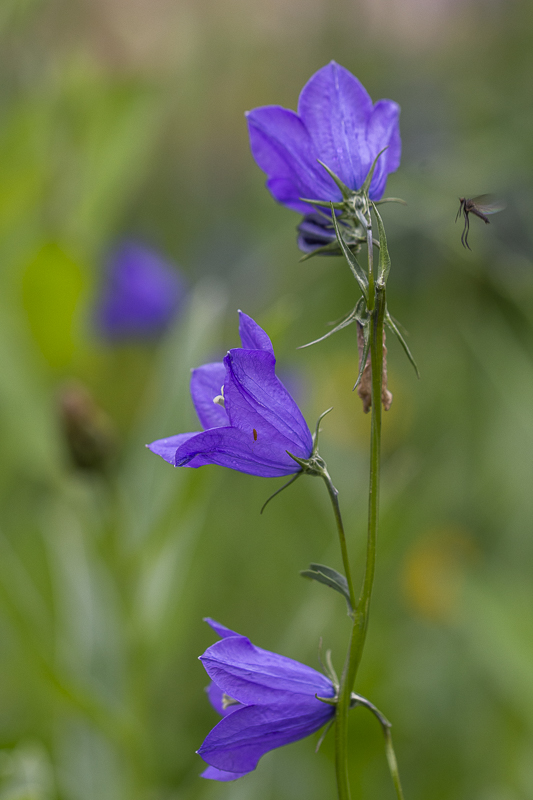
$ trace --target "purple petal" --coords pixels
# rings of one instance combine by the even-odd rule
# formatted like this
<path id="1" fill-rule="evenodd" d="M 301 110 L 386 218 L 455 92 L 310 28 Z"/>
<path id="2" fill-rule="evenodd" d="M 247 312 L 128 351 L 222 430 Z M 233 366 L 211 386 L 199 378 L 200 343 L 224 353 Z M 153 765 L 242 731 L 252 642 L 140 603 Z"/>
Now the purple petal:
<path id="1" fill-rule="evenodd" d="M 264 350 L 274 354 L 273 347 L 270 339 L 266 333 L 250 316 L 239 310 L 239 333 L 241 340 L 243 349 L 260 350 Z"/>
<path id="2" fill-rule="evenodd" d="M 194 406 L 200 421 L 204 429 L 219 427 L 229 425 L 228 416 L 224 407 L 214 402 L 214 398 L 221 394 L 225 378 L 225 368 L 223 362 L 216 362 L 204 365 L 192 371 L 190 386 L 191 394 Z"/>
<path id="3" fill-rule="evenodd" d="M 215 632 L 221 638 L 227 638 L 233 636 L 239 636 L 241 635 L 224 626 L 213 619 L 207 617 L 203 619 Z"/>
<path id="4" fill-rule="evenodd" d="M 333 181 L 316 161 L 324 162 L 353 191 L 361 187 L 376 156 L 385 147 L 390 148 L 380 159 L 369 192 L 371 199 L 380 199 L 384 191 L 387 175 L 398 167 L 401 149 L 398 121 L 399 107 L 390 100 L 381 100 L 374 107 L 366 89 L 350 72 L 333 61 L 312 76 L 301 92 L 298 107 L 298 114 L 278 106 L 265 106 L 247 113 L 252 153 L 258 164 L 268 175 L 267 187 L 278 201 L 304 214 L 309 211 L 300 198 L 340 200 L 340 192 Z"/>
<path id="5" fill-rule="evenodd" d="M 309 207 L 300 201 L 300 197 L 340 199 L 340 193 L 332 180 L 317 162 L 319 156 L 304 124 L 295 112 L 278 106 L 264 106 L 247 113 L 251 150 L 258 165 L 269 177 L 268 188 L 277 200 L 294 209 L 305 213 Z"/>
<path id="6" fill-rule="evenodd" d="M 145 446 L 156 454 L 160 456 L 174 466 L 176 466 L 175 457 L 177 449 L 184 443 L 198 435 L 196 432 L 181 434 L 157 440 Z"/>
<path id="7" fill-rule="evenodd" d="M 248 432 L 231 426 L 207 430 L 188 439 L 175 453 L 175 465 L 195 468 L 210 464 L 214 464 L 261 477 L 275 477 L 289 475 L 299 471 L 300 467 L 286 453 L 279 441 L 270 439 L 264 436 L 256 429 L 258 440 L 254 439 L 253 429 Z"/>
<path id="8" fill-rule="evenodd" d="M 312 734 L 325 724 L 334 714 L 334 707 L 317 701 L 316 713 L 310 712 L 308 707 L 295 704 L 285 707 L 247 706 L 222 719 L 208 735 L 197 753 L 209 764 L 221 770 L 232 772 L 246 773 L 254 770 L 262 755 L 271 750 L 298 740 Z"/>
<path id="9" fill-rule="evenodd" d="M 401 150 L 401 142 L 399 130 L 399 122 L 400 106 L 391 100 L 380 100 L 376 104 L 372 113 L 368 129 L 368 139 L 372 160 L 384 147 L 388 146 L 387 150 L 381 155 L 376 164 L 374 175 L 370 186 L 369 197 L 374 200 L 380 200 L 384 192 L 388 174 L 395 171 L 400 164 Z"/>
<path id="10" fill-rule="evenodd" d="M 210 703 L 220 716 L 226 716 L 232 713 L 243 705 L 237 702 L 227 705 L 224 702 L 224 697 L 227 694 L 221 690 L 213 681 L 207 688 L 206 691 Z"/>
<path id="11" fill-rule="evenodd" d="M 230 350 L 224 360 L 227 370 L 225 389 L 226 410 L 231 424 L 250 434 L 256 431 L 254 445 L 259 446 L 266 442 L 280 463 L 287 464 L 286 449 L 302 458 L 308 458 L 313 450 L 312 437 L 307 425 L 297 405 L 275 374 L 275 358 L 271 353 L 263 351 L 249 351 L 241 349 Z"/>
<path id="12" fill-rule="evenodd" d="M 299 99 L 298 112 L 312 139 L 319 158 L 351 188 L 359 188 L 362 184 L 372 160 L 366 134 L 367 128 L 372 112 L 372 102 L 365 88 L 349 71 L 333 61 L 313 75 L 303 89 Z"/>
<path id="13" fill-rule="evenodd" d="M 289 705 L 296 701 L 300 707 L 306 706 L 306 713 L 321 713 L 320 707 L 326 705 L 315 698 L 315 694 L 325 697 L 333 697 L 334 691 L 331 681 L 325 676 L 308 666 L 289 658 L 256 647 L 244 636 L 225 638 L 210 646 L 200 658 L 209 676 L 224 693 L 246 705 L 268 704 Z"/>
<path id="14" fill-rule="evenodd" d="M 200 777 L 207 779 L 221 781 L 225 782 L 237 780 L 247 774 L 247 772 L 241 773 L 229 772 L 222 770 L 209 766 L 205 771 L 201 773 Z"/>

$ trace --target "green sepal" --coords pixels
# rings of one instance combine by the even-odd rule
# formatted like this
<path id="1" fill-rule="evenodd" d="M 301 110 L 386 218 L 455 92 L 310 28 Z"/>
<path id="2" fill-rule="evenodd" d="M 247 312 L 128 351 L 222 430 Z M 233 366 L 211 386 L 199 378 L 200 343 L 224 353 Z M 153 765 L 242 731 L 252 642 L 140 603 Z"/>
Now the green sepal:
<path id="1" fill-rule="evenodd" d="M 262 514 L 267 506 L 273 498 L 279 494 L 298 479 L 302 473 L 298 472 L 288 481 L 267 498 L 260 510 L 260 514 Z"/>
<path id="2" fill-rule="evenodd" d="M 380 246 L 379 251 L 379 269 L 378 282 L 385 286 L 390 271 L 391 261 L 388 249 L 385 231 L 381 216 L 374 203 L 372 203 L 373 209 L 377 220 Z"/>
<path id="3" fill-rule="evenodd" d="M 322 336 L 310 342 L 298 347 L 297 349 L 304 349 L 315 344 L 320 342 L 324 340 L 330 336 L 346 327 L 353 323 L 357 319 L 356 312 L 357 306 L 353 310 L 348 313 L 341 321 L 341 322 L 332 329 Z M 361 300 L 365 300 L 362 297 Z"/>
<path id="4" fill-rule="evenodd" d="M 344 596 L 348 606 L 348 612 L 352 615 L 354 610 L 351 603 L 348 585 L 347 581 L 344 575 L 333 569 L 327 566 L 315 563 L 311 563 L 309 569 L 299 572 L 302 576 L 323 584 L 333 589 Z"/>
<path id="5" fill-rule="evenodd" d="M 333 407 L 330 407 L 320 414 L 318 418 L 313 436 L 313 452 L 314 454 L 318 453 L 318 443 L 320 431 L 321 431 L 320 424 L 325 417 L 333 410 Z"/>
<path id="6" fill-rule="evenodd" d="M 333 208 L 341 210 L 345 208 L 344 203 L 341 203 L 329 201 L 325 201 L 306 198 L 300 197 L 299 200 L 306 203 L 316 206 L 320 208 L 327 208 L 332 204 Z"/>
<path id="7" fill-rule="evenodd" d="M 392 197 L 387 197 L 377 201 L 371 201 L 375 204 L 373 205 L 378 205 L 386 203 L 398 203 L 407 206 L 408 204 L 406 201 L 400 198 Z"/>
<path id="8" fill-rule="evenodd" d="M 408 359 L 413 367 L 418 378 L 420 378 L 419 370 L 417 365 L 407 343 L 404 338 L 395 321 L 386 309 L 385 322 L 389 329 L 395 334 L 403 349 Z"/>
<path id="9" fill-rule="evenodd" d="M 381 150 L 376 156 L 361 188 L 359 191 L 360 194 L 368 194 L 369 187 L 372 180 L 376 164 L 378 159 L 385 150 L 389 148 L 387 146 Z"/>
<path id="10" fill-rule="evenodd" d="M 300 263 L 305 261 L 317 255 L 326 254 L 340 256 L 342 255 L 342 251 L 338 244 L 336 240 L 332 242 L 314 249 L 314 250 L 301 256 L 299 260 Z"/>
<path id="11" fill-rule="evenodd" d="M 318 159 L 317 158 L 318 163 L 323 167 L 334 181 L 341 192 L 344 199 L 348 199 L 354 192 L 345 184 L 342 181 L 328 166 Z"/>
<path id="12" fill-rule="evenodd" d="M 329 722 L 322 733 L 319 739 L 315 749 L 315 753 L 318 753 L 319 749 L 327 734 L 335 722 L 335 717 L 329 721 Z M 317 699 L 322 700 L 324 699 L 317 696 Z"/>
<path id="13" fill-rule="evenodd" d="M 357 281 L 366 300 L 368 300 L 368 278 L 355 257 L 346 244 L 343 238 L 337 221 L 332 210 L 332 217 L 336 235 L 341 248 L 353 274 Z"/>

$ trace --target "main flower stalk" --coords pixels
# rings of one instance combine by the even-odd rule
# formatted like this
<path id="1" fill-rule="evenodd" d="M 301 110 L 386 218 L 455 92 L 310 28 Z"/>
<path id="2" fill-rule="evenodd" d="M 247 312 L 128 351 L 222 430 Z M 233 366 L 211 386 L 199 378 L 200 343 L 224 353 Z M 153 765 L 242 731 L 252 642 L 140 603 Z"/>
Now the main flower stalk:
<path id="1" fill-rule="evenodd" d="M 348 650 L 341 678 L 336 714 L 335 748 L 336 752 L 336 771 L 339 800 L 351 800 L 348 773 L 348 716 L 352 691 L 365 644 L 375 570 L 376 549 L 379 509 L 381 433 L 382 419 L 383 347 L 383 332 L 386 309 L 384 281 L 374 279 L 372 251 L 372 235 L 369 214 L 368 221 L 368 231 L 369 253 L 368 264 L 369 286 L 372 290 L 372 294 L 369 298 L 370 313 L 369 334 L 369 348 L 371 364 L 371 434 L 367 545 L 364 577 L 360 595 L 354 612 L 353 623 Z"/>

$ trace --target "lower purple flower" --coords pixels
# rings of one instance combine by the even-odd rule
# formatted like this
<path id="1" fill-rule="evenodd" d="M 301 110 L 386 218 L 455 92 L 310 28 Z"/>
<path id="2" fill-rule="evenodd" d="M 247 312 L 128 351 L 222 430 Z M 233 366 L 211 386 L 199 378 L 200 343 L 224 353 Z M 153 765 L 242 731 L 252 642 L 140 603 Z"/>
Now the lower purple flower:
<path id="1" fill-rule="evenodd" d="M 209 464 L 216 464 L 249 474 L 266 477 L 284 476 L 298 472 L 300 467 L 287 451 L 302 459 L 307 459 L 312 455 L 313 441 L 309 429 L 296 403 L 275 374 L 275 357 L 270 339 L 252 318 L 240 311 L 239 325 L 242 347 L 230 350 L 222 362 L 206 364 L 191 373 L 191 393 L 194 405 L 204 431 L 180 434 L 152 442 L 147 447 L 174 466 L 198 467 Z"/>
<path id="2" fill-rule="evenodd" d="M 223 718 L 210 732 L 197 752 L 209 766 L 201 775 L 205 778 L 222 781 L 235 780 L 254 770 L 261 756 L 271 750 L 299 740 L 317 731 L 335 716 L 335 707 L 316 698 L 333 698 L 335 694 L 333 684 L 326 676 L 307 666 L 291 659 L 254 646 L 247 637 L 238 634 L 210 619 L 205 620 L 222 639 L 208 648 L 200 658 L 212 682 L 208 689 L 209 700 Z"/>

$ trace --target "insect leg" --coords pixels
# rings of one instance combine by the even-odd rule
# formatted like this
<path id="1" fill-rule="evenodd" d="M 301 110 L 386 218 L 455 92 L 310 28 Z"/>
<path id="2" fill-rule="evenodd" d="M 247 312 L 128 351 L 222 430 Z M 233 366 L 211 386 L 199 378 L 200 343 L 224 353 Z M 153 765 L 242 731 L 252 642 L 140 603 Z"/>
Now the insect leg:
<path id="1" fill-rule="evenodd" d="M 468 249 L 471 250 L 471 249 L 468 243 L 469 225 L 469 217 L 467 213 L 466 218 L 466 222 L 465 229 L 466 233 L 465 238 L 465 244 Z"/>

